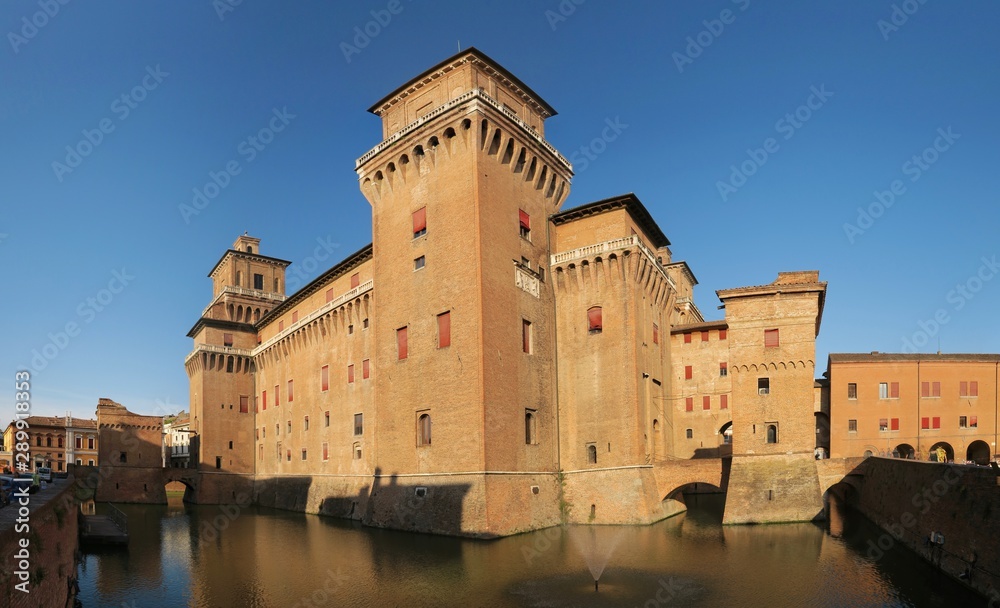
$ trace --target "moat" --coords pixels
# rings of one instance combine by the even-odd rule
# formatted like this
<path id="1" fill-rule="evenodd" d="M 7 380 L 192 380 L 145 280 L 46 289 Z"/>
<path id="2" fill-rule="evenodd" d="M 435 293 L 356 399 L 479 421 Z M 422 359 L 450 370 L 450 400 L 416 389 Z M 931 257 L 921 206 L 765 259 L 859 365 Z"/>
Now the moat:
<path id="1" fill-rule="evenodd" d="M 985 605 L 985 600 L 969 592 L 905 550 L 893 548 L 876 560 L 867 543 L 881 532 L 857 513 L 834 508 L 828 525 L 798 524 L 755 526 L 721 526 L 721 495 L 688 496 L 689 512 L 651 526 L 571 526 L 486 542 L 367 528 L 348 521 L 269 509 L 187 505 L 174 496 L 166 506 L 124 505 L 132 538 L 128 549 L 85 553 L 79 573 L 83 607 L 177 607 L 438 606 L 555 607 L 586 606 L 928 606 Z M 590 572 L 608 555 L 597 593 Z"/>

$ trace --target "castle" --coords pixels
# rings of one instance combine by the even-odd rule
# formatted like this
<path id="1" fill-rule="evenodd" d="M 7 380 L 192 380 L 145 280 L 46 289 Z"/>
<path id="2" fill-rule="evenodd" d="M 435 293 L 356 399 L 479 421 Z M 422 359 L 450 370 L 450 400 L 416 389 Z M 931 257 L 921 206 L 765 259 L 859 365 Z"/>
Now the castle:
<path id="1" fill-rule="evenodd" d="M 191 459 L 204 474 L 216 474 L 218 500 L 245 490 L 260 504 L 354 518 L 375 526 L 482 537 L 501 536 L 570 521 L 584 523 L 648 523 L 668 516 L 656 467 L 701 456 L 728 474 L 727 522 L 809 520 L 821 509 L 821 489 L 813 459 L 816 446 L 815 343 L 827 288 L 815 271 L 780 273 L 772 284 L 718 291 L 726 319 L 705 322 L 692 297 L 697 280 L 686 262 L 673 259 L 669 240 L 636 195 L 626 194 L 564 210 L 572 175 L 572 165 L 544 138 L 544 122 L 557 112 L 525 84 L 486 55 L 472 47 L 436 65 L 390 93 L 369 109 L 382 120 L 382 140 L 355 163 L 361 191 L 372 207 L 373 241 L 292 294 L 284 293 L 287 261 L 265 255 L 258 238 L 240 235 L 211 270 L 213 298 L 189 333 L 195 344 L 185 363 L 190 382 Z"/>

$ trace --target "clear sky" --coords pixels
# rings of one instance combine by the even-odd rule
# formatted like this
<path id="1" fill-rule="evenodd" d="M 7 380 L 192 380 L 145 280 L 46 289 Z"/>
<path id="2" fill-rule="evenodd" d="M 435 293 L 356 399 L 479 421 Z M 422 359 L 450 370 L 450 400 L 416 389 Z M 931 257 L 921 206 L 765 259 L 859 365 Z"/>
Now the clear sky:
<path id="1" fill-rule="evenodd" d="M 0 6 L 0 261 L 10 277 L 0 292 L 4 421 L 13 413 L 15 369 L 34 369 L 33 412 L 92 416 L 98 397 L 109 397 L 138 412 L 162 412 L 188 408 L 188 384 L 182 361 L 193 345 L 186 335 L 211 297 L 210 268 L 244 230 L 262 239 L 261 253 L 293 261 L 289 274 L 304 283 L 371 240 L 370 207 L 359 192 L 353 161 L 381 141 L 380 121 L 365 109 L 400 84 L 465 47 L 476 46 L 523 80 L 560 113 L 546 122 L 546 138 L 575 164 L 576 174 L 566 208 L 624 192 L 635 192 L 671 240 L 675 260 L 687 260 L 700 282 L 695 299 L 708 318 L 720 318 L 715 290 L 771 282 L 781 270 L 818 269 L 830 287 L 816 354 L 821 374 L 828 352 L 904 351 L 998 352 L 1000 210 L 993 181 L 1000 163 L 1000 38 L 996 34 L 1000 3 L 932 0 L 819 2 L 732 0 L 654 2 L 550 1 L 435 2 L 416 0 L 350 2 L 234 0 L 74 2 L 6 0 Z M 195 189 L 214 195 L 195 206 Z M 221 175 L 233 160 L 239 173 Z"/>

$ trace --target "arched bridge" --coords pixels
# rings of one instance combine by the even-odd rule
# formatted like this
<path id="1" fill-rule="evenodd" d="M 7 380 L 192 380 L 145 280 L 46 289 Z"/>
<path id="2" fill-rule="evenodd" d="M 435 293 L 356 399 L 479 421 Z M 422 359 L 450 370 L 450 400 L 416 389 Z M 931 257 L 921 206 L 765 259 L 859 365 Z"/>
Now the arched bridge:
<path id="1" fill-rule="evenodd" d="M 698 458 L 686 460 L 667 460 L 656 462 L 653 467 L 659 495 L 664 499 L 673 498 L 679 489 L 690 484 L 698 483 L 711 485 L 723 491 L 727 490 L 728 478 L 729 459 L 717 458 Z"/>

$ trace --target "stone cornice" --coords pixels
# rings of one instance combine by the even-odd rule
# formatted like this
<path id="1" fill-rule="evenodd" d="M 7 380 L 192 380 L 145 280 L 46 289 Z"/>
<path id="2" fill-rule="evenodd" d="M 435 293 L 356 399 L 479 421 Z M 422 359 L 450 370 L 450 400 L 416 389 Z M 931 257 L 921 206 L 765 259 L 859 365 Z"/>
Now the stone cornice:
<path id="1" fill-rule="evenodd" d="M 285 268 L 292 263 L 289 261 L 253 253 L 244 252 L 233 249 L 228 249 L 214 266 L 207 276 L 214 279 L 215 274 L 221 265 L 231 256 L 238 256 L 265 263 L 279 266 Z"/>

